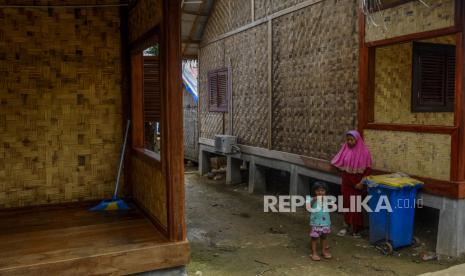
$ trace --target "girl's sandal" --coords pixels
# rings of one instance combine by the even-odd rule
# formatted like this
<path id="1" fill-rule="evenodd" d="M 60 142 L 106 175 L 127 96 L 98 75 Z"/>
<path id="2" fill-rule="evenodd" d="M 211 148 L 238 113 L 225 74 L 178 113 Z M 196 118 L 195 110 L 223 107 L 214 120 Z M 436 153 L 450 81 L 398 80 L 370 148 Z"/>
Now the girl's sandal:
<path id="1" fill-rule="evenodd" d="M 333 256 L 329 253 L 322 253 L 322 256 L 326 259 L 331 259 L 332 257 Z"/>
<path id="2" fill-rule="evenodd" d="M 337 234 L 339 236 L 345 236 L 347 234 L 347 230 L 344 228 L 340 230 Z"/>
<path id="3" fill-rule="evenodd" d="M 319 261 L 322 259 L 317 255 L 313 255 L 313 254 L 309 257 L 314 261 Z"/>

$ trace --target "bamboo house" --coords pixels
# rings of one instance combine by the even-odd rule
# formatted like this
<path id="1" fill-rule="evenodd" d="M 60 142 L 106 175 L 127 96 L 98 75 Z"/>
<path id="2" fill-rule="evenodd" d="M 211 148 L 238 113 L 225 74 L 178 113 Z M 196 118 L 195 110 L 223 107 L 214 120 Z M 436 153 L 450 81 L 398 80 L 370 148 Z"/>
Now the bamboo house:
<path id="1" fill-rule="evenodd" d="M 310 0 L 289 1 L 279 0 L 218 0 L 210 14 L 200 46 L 199 61 L 199 115 L 200 173 L 208 172 L 208 156 L 219 153 L 214 148 L 215 135 L 222 134 L 236 136 L 241 153 L 228 155 L 227 183 L 240 181 L 239 167 L 245 160 L 249 168 L 249 192 L 267 192 L 266 169 L 271 168 L 288 172 L 290 194 L 303 194 L 308 191 L 308 178 L 324 179 L 336 183 L 341 182 L 338 173 L 329 162 L 339 148 L 346 131 L 356 128 L 361 132 L 373 155 L 376 173 L 401 171 L 426 182 L 421 196 L 425 205 L 440 210 L 436 251 L 443 254 L 458 255 L 465 253 L 465 136 L 465 98 L 463 94 L 464 64 L 464 0 L 417 1 L 413 0 L 350 1 Z"/>
<path id="2" fill-rule="evenodd" d="M 189 259 L 189 246 L 185 235 L 184 206 L 182 116 L 181 67 L 181 0 L 139 0 L 135 1 L 93 0 L 40 0 L 36 1 L 2 0 L 0 4 L 0 249 L 0 275 L 120 275 L 151 271 L 185 265 Z M 119 196 L 123 197 L 132 209 L 126 212 L 89 212 L 89 208 L 113 193 L 127 118 L 132 121 Z M 160 51 L 154 56 L 146 56 L 144 52 L 155 45 Z M 147 138 L 154 136 L 161 142 L 156 148 Z M 157 132 L 150 135 L 146 133 L 154 125 L 158 126 Z"/>

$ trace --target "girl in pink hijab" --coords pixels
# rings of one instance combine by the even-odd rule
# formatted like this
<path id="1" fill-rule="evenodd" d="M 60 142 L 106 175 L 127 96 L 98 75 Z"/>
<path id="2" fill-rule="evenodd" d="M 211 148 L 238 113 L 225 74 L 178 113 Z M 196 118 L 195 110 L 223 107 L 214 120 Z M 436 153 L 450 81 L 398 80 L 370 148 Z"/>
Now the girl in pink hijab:
<path id="1" fill-rule="evenodd" d="M 330 163 L 342 171 L 342 180 L 341 191 L 343 198 L 343 205 L 346 209 L 350 207 L 350 196 L 366 196 L 366 191 L 362 183 L 363 178 L 371 174 L 372 160 L 371 155 L 362 138 L 359 132 L 355 130 L 353 130 L 346 133 L 346 142 Z M 363 216 L 361 212 L 344 212 L 344 219 L 348 229 L 351 230 L 354 237 L 360 237 L 359 231 L 363 229 Z M 345 235 L 347 231 L 346 229 L 342 229 L 337 235 Z"/>

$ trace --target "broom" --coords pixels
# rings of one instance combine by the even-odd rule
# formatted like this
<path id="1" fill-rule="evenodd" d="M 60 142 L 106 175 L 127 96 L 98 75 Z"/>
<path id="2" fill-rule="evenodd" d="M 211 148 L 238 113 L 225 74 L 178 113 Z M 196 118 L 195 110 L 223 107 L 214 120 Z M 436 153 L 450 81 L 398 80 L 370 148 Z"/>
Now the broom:
<path id="1" fill-rule="evenodd" d="M 116 177 L 116 185 L 114 193 L 111 199 L 102 200 L 99 204 L 94 207 L 89 210 L 91 211 L 100 211 L 123 210 L 130 210 L 129 206 L 121 199 L 117 197 L 120 181 L 120 176 L 123 165 L 128 134 L 130 126 L 130 119 L 127 122 L 124 139 L 122 147 L 119 165 Z"/>

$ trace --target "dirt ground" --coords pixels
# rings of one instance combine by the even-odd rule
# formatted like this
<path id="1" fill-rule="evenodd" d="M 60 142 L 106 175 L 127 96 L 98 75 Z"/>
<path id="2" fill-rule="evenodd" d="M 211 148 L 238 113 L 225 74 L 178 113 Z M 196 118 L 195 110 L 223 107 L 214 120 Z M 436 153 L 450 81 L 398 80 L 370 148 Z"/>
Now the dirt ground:
<path id="1" fill-rule="evenodd" d="M 421 229 L 420 237 L 423 244 L 416 248 L 404 248 L 389 256 L 384 256 L 375 248 L 369 244 L 367 238 L 357 239 L 350 236 L 340 237 L 335 234 L 342 224 L 340 215 L 332 215 L 333 231 L 329 238 L 333 259 L 316 262 L 309 260 L 310 240 L 308 236 L 308 215 L 304 210 L 293 214 L 263 213 L 263 197 L 259 195 L 250 195 L 245 184 L 230 186 L 224 184 L 224 180 L 210 180 L 191 171 L 186 173 L 186 196 L 187 234 L 191 247 L 191 261 L 187 268 L 189 275 L 414 275 L 444 269 L 458 263 L 458 261 L 446 258 L 426 262 L 420 261 L 420 254 L 433 248 L 435 233 L 430 230 Z"/>

